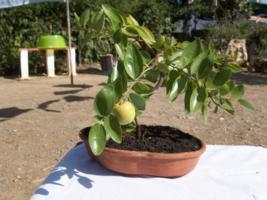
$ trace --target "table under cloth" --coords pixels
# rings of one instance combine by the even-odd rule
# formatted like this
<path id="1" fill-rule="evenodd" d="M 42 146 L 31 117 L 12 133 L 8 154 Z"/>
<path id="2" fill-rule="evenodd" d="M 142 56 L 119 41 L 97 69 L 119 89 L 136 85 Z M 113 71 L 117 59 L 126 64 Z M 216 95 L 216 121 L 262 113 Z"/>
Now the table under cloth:
<path id="1" fill-rule="evenodd" d="M 96 161 L 89 157 L 82 143 L 70 150 L 49 175 L 40 187 L 35 191 L 30 200 L 267 200 L 267 149 L 262 147 L 247 146 L 208 145 L 206 151 L 201 158 L 196 168 L 190 173 L 182 177 L 174 178 L 140 177 L 123 176 L 109 171 L 104 168 Z"/>

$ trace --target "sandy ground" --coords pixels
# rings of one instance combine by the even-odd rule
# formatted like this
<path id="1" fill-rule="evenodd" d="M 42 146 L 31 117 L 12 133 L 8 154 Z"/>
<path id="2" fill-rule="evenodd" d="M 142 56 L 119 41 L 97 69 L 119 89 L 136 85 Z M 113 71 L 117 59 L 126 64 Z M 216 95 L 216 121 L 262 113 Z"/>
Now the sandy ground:
<path id="1" fill-rule="evenodd" d="M 93 123 L 93 118 L 94 114 L 92 108 L 93 99 L 97 91 L 101 88 L 107 77 L 98 73 L 92 74 L 81 74 L 75 78 L 76 85 L 73 87 L 69 85 L 69 79 L 65 77 L 48 78 L 44 77 L 35 77 L 29 80 L 22 81 L 0 78 L 0 180 L 0 200 L 18 200 L 28 199 L 33 191 L 38 187 L 49 172 L 68 151 L 79 141 L 78 132 L 81 128 L 85 127 Z M 183 105 L 182 98 L 173 103 L 169 103 L 165 98 L 165 91 L 161 88 L 152 98 L 147 105 L 147 109 L 140 119 L 141 123 L 168 125 L 180 128 L 183 131 L 192 133 L 206 141 L 209 144 L 237 144 L 258 145 L 267 147 L 267 75 L 240 74 L 235 78 L 245 83 L 247 88 L 246 97 L 253 102 L 257 110 L 256 114 L 237 106 L 236 116 L 232 117 L 222 111 L 217 114 L 210 113 L 210 119 L 208 124 L 204 124 L 200 119 L 200 115 L 185 115 L 183 111 Z"/>

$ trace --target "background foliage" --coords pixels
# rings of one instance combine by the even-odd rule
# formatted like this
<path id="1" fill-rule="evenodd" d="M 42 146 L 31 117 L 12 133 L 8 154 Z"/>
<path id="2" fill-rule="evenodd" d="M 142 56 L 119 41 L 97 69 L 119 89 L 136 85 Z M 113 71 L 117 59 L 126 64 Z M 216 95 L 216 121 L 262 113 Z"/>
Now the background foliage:
<path id="1" fill-rule="evenodd" d="M 156 35 L 162 34 L 169 35 L 177 26 L 177 21 L 181 19 L 188 19 L 192 13 L 200 18 L 207 18 L 216 19 L 219 21 L 223 20 L 229 22 L 229 26 L 224 26 L 229 29 L 234 18 L 249 17 L 250 10 L 245 0 L 233 0 L 219 1 L 217 8 L 213 4 L 213 0 L 195 0 L 193 3 L 189 4 L 188 0 L 179 0 L 180 4 L 175 0 L 149 0 L 145 1 L 137 0 L 128 1 L 114 0 L 72 0 L 70 5 L 71 11 L 71 16 L 73 40 L 73 45 L 78 46 L 79 63 L 86 63 L 98 60 L 100 54 L 115 51 L 112 48 L 112 41 L 108 40 L 99 42 L 95 39 L 91 38 L 85 42 L 81 42 L 81 33 L 85 28 L 79 26 L 79 22 L 75 19 L 75 15 L 80 16 L 84 10 L 89 9 L 92 11 L 99 11 L 102 4 L 106 3 L 124 12 L 132 15 L 143 25 L 147 26 Z M 19 47 L 35 47 L 37 39 L 40 35 L 47 34 L 59 34 L 66 36 L 67 27 L 66 24 L 65 3 L 41 3 L 21 7 L 5 9 L 0 10 L 0 74 L 5 74 L 9 75 L 18 73 L 19 65 Z M 43 53 L 31 53 L 30 66 L 36 65 L 42 66 Z M 83 34 L 84 39 L 89 34 Z M 239 30 L 243 27 L 235 27 Z M 217 26 L 220 28 L 222 23 Z M 226 34 L 229 32 L 223 32 Z"/>

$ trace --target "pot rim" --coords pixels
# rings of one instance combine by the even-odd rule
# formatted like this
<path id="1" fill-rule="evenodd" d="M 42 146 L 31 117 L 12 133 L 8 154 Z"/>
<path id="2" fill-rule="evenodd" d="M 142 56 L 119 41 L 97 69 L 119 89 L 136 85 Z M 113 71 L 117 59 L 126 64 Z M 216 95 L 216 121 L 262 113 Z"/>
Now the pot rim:
<path id="1" fill-rule="evenodd" d="M 109 147 L 105 147 L 103 154 L 105 152 L 113 154 L 120 154 L 121 157 L 127 157 L 132 156 L 142 158 L 148 158 L 146 157 L 158 159 L 162 160 L 162 159 L 166 160 L 173 159 L 189 159 L 198 157 L 206 150 L 206 146 L 200 139 L 201 143 L 201 147 L 199 150 L 193 151 L 184 152 L 170 153 L 153 152 L 143 151 L 125 150 L 121 149 L 117 149 Z"/>
<path id="2" fill-rule="evenodd" d="M 145 151 L 126 150 L 113 148 L 111 147 L 106 147 L 101 155 L 106 152 L 106 153 L 115 154 L 119 154 L 120 157 L 127 157 L 132 156 L 142 158 L 151 158 L 168 160 L 173 159 L 190 159 L 200 157 L 200 155 L 204 153 L 206 149 L 206 145 L 202 140 L 197 137 L 190 134 L 188 134 L 199 140 L 201 144 L 201 148 L 199 150 L 193 151 L 184 152 L 170 153 L 153 152 Z M 80 138 L 84 141 L 88 142 L 88 136 L 84 134 L 83 130 L 87 128 L 83 128 L 79 133 Z M 99 156 L 95 156 L 98 157 L 100 157 Z"/>

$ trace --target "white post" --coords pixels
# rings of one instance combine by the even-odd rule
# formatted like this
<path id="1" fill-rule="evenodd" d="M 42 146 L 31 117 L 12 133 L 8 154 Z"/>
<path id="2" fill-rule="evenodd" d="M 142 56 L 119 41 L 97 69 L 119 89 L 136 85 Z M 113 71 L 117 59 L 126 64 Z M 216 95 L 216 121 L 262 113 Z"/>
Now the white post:
<path id="1" fill-rule="evenodd" d="M 55 63 L 54 50 L 50 49 L 46 50 L 46 59 L 47 69 L 47 73 L 48 77 L 55 77 Z"/>
<path id="2" fill-rule="evenodd" d="M 20 61 L 21 75 L 21 79 L 28 79 L 29 77 L 29 72 L 28 57 L 28 50 L 26 49 L 21 49 L 20 52 Z"/>
<path id="3" fill-rule="evenodd" d="M 66 0 L 66 11 L 67 19 L 68 35 L 68 52 L 67 50 L 68 54 L 68 66 L 70 78 L 71 85 L 74 85 L 73 71 L 72 61 L 71 50 L 72 49 L 71 44 L 71 32 L 70 15 L 69 4 L 69 0 Z"/>
<path id="4" fill-rule="evenodd" d="M 76 48 L 71 48 L 71 54 L 70 52 L 71 56 L 71 60 L 72 64 L 71 62 L 72 69 L 71 70 L 73 75 L 76 76 L 77 75 L 76 68 Z"/>

